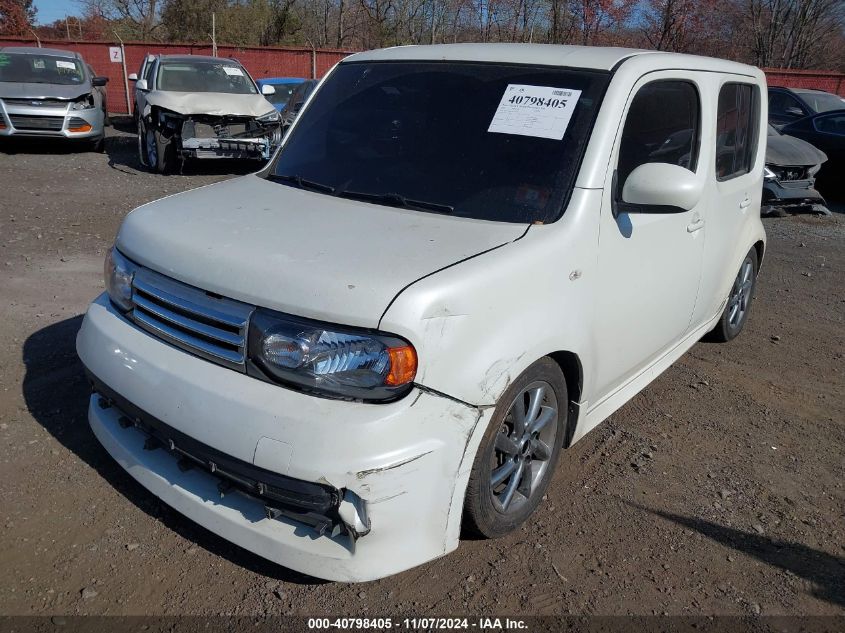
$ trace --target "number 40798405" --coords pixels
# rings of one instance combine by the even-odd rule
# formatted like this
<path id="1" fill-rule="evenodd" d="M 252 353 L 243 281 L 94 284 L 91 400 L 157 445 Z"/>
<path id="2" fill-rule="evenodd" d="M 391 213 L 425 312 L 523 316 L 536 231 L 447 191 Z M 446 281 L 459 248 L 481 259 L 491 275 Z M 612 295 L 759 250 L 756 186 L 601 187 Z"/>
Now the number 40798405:
<path id="1" fill-rule="evenodd" d="M 515 105 L 525 105 L 545 107 L 550 108 L 565 108 L 567 103 L 567 99 L 561 99 L 537 97 L 522 95 L 515 95 L 510 98 L 509 103 Z"/>

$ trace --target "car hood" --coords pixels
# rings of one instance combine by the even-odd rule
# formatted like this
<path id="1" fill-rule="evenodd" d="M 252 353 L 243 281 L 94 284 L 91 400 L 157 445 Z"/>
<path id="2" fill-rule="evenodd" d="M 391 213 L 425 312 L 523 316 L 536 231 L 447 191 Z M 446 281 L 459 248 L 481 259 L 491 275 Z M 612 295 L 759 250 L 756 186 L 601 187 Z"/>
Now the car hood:
<path id="1" fill-rule="evenodd" d="M 246 116 L 257 117 L 274 110 L 274 106 L 260 94 L 236 94 L 207 92 L 201 93 L 162 91 L 152 91 L 147 94 L 146 101 L 147 105 L 160 107 L 183 115 L 202 114 L 218 116 Z"/>
<path id="2" fill-rule="evenodd" d="M 0 82 L 0 98 L 21 98 L 44 99 L 61 99 L 72 100 L 91 92 L 93 88 L 88 81 L 81 84 L 63 85 L 42 83 Z"/>
<path id="3" fill-rule="evenodd" d="M 331 322 L 375 328 L 386 308 L 397 294 L 414 281 L 460 261 L 522 237 L 528 225 L 482 221 L 379 206 L 296 189 L 252 175 L 178 194 L 140 207 L 127 216 L 116 239 L 117 248 L 135 262 L 196 287 L 256 305 Z"/>
<path id="4" fill-rule="evenodd" d="M 798 138 L 786 135 L 769 135 L 767 138 L 766 163 L 781 166 L 811 166 L 823 163 L 827 160 L 827 156 L 811 144 Z"/>

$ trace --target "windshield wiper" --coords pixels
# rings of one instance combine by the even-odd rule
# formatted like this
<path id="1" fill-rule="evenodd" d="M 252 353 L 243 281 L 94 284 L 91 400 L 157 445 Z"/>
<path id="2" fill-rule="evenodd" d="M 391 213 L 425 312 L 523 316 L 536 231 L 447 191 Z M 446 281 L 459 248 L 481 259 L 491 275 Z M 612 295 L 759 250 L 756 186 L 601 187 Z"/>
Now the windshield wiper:
<path id="1" fill-rule="evenodd" d="M 331 194 L 335 193 L 335 188 L 328 185 L 302 178 L 300 175 L 287 175 L 271 174 L 266 177 L 270 180 L 282 182 L 293 183 L 301 189 L 316 191 Z"/>
<path id="2" fill-rule="evenodd" d="M 362 192 L 344 191 L 337 194 L 338 197 L 353 199 L 382 204 L 396 207 L 409 209 L 431 211 L 444 214 L 450 214 L 454 212 L 454 207 L 447 205 L 426 201 L 410 199 L 396 193 L 391 193 L 379 194 Z"/>

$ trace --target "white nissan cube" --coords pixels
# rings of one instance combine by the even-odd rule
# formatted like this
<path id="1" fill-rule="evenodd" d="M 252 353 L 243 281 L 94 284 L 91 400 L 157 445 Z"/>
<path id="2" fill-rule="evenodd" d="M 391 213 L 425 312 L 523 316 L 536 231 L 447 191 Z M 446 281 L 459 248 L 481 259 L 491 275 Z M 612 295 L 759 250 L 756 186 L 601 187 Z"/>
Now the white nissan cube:
<path id="1" fill-rule="evenodd" d="M 641 390 L 702 337 L 728 342 L 747 322 L 766 241 L 760 217 L 767 107 L 764 73 L 753 67 L 717 59 L 628 49 L 538 45 L 454 45 L 397 47 L 352 55 L 330 70 L 263 171 L 148 203 L 127 215 L 105 262 L 106 291 L 90 305 L 76 342 L 92 386 L 89 419 L 95 436 L 129 474 L 168 505 L 227 540 L 286 567 L 325 579 L 361 581 L 387 576 L 446 554 L 457 547 L 463 529 L 491 538 L 509 533 L 539 511 L 560 454 Z"/>

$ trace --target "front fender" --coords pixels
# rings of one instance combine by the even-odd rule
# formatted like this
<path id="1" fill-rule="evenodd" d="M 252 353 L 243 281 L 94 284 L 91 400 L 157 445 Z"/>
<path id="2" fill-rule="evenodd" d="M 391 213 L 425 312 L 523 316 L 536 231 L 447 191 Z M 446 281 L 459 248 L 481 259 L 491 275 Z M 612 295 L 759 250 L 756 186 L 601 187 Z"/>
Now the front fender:
<path id="1" fill-rule="evenodd" d="M 416 381 L 420 386 L 438 391 L 475 406 L 492 406 L 517 376 L 539 358 L 560 350 L 570 351 L 582 358 L 589 358 L 592 341 L 588 320 L 592 301 L 590 279 L 595 269 L 600 191 L 575 189 L 568 209 L 560 220 L 550 225 L 533 225 L 521 239 L 455 265 L 414 283 L 399 294 L 382 317 L 379 328 L 408 338 L 416 349 L 420 360 Z"/>

